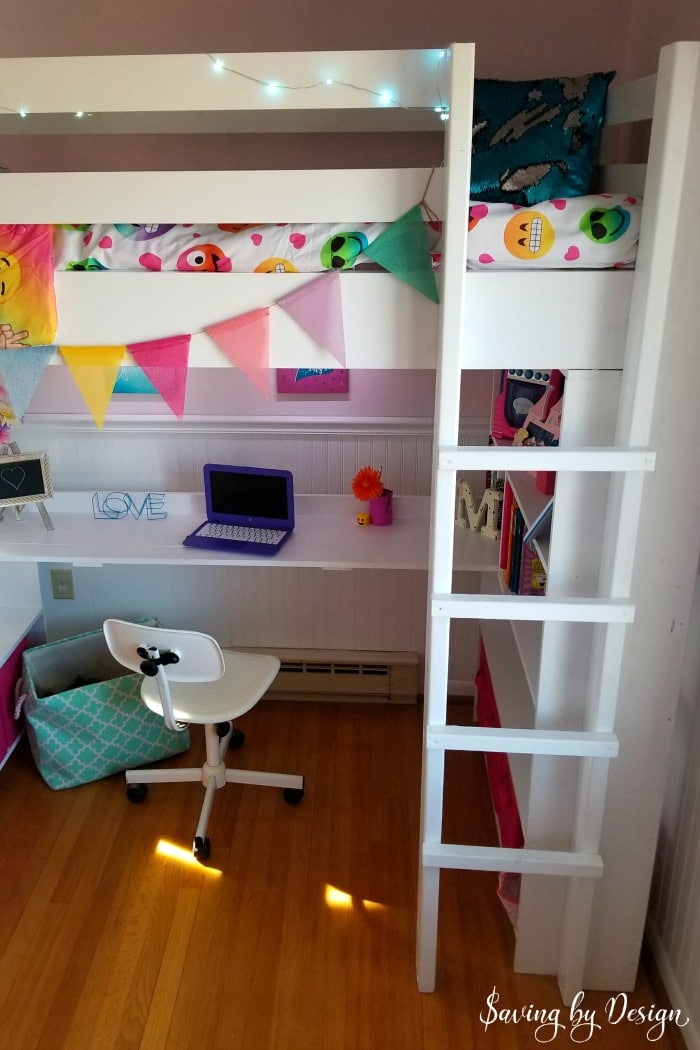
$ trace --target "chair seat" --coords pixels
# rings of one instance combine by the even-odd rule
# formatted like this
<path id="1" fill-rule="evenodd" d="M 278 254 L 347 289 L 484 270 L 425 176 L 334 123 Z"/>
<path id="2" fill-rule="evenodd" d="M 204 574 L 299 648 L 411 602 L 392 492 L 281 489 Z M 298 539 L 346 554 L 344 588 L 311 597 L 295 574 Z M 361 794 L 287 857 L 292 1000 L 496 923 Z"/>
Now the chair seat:
<path id="1" fill-rule="evenodd" d="M 176 719 L 180 722 L 194 724 L 217 723 L 235 719 L 252 708 L 273 682 L 279 670 L 280 662 L 276 657 L 270 655 L 235 652 L 224 652 L 225 672 L 220 679 L 202 684 L 170 681 L 169 685 Z M 162 716 L 162 707 L 156 678 L 145 677 L 142 682 L 141 695 L 144 702 L 151 711 Z"/>
<path id="2" fill-rule="evenodd" d="M 232 783 L 281 788 L 284 801 L 294 806 L 304 797 L 304 779 L 301 775 L 228 768 L 224 760 L 235 731 L 234 719 L 251 709 L 272 684 L 280 668 L 280 661 L 276 656 L 236 651 L 224 652 L 214 637 L 198 632 L 165 628 L 111 618 L 104 621 L 103 629 L 109 650 L 114 659 L 134 673 L 142 673 L 141 696 L 144 704 L 154 713 L 164 718 L 166 724 L 174 733 L 185 724 L 204 725 L 206 760 L 201 766 L 126 770 L 127 795 L 131 802 L 143 802 L 150 783 L 201 782 L 204 788 L 204 798 L 193 842 L 193 855 L 203 861 L 210 856 L 211 844 L 207 831 L 214 798 L 218 790 Z M 237 731 L 236 747 L 243 743 L 244 733 Z"/>

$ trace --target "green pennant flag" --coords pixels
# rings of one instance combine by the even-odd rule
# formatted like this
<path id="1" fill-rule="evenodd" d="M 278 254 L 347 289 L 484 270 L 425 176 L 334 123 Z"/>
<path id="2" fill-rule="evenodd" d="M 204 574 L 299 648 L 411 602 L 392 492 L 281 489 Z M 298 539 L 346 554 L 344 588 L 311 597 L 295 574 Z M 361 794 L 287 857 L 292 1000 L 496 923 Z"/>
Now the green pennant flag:
<path id="1" fill-rule="evenodd" d="M 364 256 L 369 258 L 425 295 L 435 303 L 439 303 L 439 295 L 433 268 L 421 205 L 415 205 L 378 236 L 363 252 Z"/>

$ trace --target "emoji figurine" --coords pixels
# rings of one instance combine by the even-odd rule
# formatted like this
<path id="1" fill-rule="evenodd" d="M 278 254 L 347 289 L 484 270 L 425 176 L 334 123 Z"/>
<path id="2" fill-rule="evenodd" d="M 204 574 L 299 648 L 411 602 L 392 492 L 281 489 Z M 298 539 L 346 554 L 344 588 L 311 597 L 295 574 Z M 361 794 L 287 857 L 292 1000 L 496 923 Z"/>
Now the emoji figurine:
<path id="1" fill-rule="evenodd" d="M 369 512 L 362 512 L 357 515 L 356 520 L 358 525 L 362 526 L 366 526 L 370 525 L 370 516 Z"/>

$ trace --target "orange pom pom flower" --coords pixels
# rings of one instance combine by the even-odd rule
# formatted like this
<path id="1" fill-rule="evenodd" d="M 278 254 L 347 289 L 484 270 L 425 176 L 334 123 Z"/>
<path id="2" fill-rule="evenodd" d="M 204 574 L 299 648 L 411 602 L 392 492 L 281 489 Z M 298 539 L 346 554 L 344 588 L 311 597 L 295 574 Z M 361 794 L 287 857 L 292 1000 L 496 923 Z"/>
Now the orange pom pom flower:
<path id="1" fill-rule="evenodd" d="M 365 466 L 360 469 L 352 480 L 352 491 L 357 500 L 366 501 L 380 497 L 384 491 L 384 485 L 382 481 L 381 470 L 377 470 L 369 466 Z"/>

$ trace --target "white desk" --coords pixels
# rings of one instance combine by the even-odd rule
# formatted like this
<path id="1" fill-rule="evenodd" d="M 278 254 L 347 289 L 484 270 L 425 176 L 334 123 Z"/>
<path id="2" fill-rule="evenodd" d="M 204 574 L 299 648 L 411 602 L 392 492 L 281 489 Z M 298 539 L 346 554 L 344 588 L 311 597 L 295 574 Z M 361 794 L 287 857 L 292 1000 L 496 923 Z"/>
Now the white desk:
<path id="1" fill-rule="evenodd" d="M 129 615 L 157 613 L 189 620 L 193 610 L 204 628 L 229 644 L 303 646 L 339 648 L 346 645 L 346 621 L 360 635 L 356 648 L 421 650 L 421 619 L 427 604 L 427 587 L 419 577 L 427 573 L 429 545 L 429 499 L 394 496 L 394 522 L 388 527 L 359 527 L 355 518 L 364 506 L 351 496 L 295 496 L 296 524 L 294 534 L 275 557 L 256 557 L 183 547 L 182 539 L 206 517 L 203 494 L 169 493 L 164 498 L 165 519 L 148 520 L 145 513 L 112 520 L 93 517 L 93 491 L 57 493 L 47 504 L 54 528 L 48 532 L 35 508 L 27 505 L 18 521 L 10 511 L 0 523 L 0 590 L 6 623 L 17 632 L 3 641 L 8 652 L 22 636 L 29 619 L 41 614 L 40 578 L 45 597 L 43 610 L 48 636 L 75 633 L 99 622 L 112 606 Z M 455 530 L 455 565 L 458 570 L 493 574 L 497 567 L 499 543 L 456 525 Z M 383 580 L 380 590 L 394 614 L 388 625 L 381 610 L 357 609 L 356 581 L 351 570 L 373 574 L 398 570 L 402 580 Z M 47 571 L 37 568 L 54 563 L 76 567 L 76 602 L 52 601 Z M 324 612 L 322 627 L 294 623 L 288 597 L 312 587 Z M 239 592 L 248 596 L 231 607 L 229 574 L 235 575 Z M 35 608 L 9 617 L 9 607 L 22 605 L 28 597 L 37 599 Z M 468 664 L 471 640 L 459 639 L 459 661 Z M 144 494 L 133 492 L 134 503 L 140 508 Z M 260 577 L 259 569 L 277 570 Z M 241 622 L 241 608 L 248 610 Z"/>
<path id="2" fill-rule="evenodd" d="M 429 503 L 427 497 L 394 497 L 394 524 L 386 527 L 360 527 L 354 519 L 364 506 L 351 496 L 295 496 L 296 524 L 294 535 L 273 558 L 184 548 L 181 540 L 205 518 L 204 496 L 197 493 L 166 493 L 163 519 L 147 520 L 145 512 L 137 519 L 131 514 L 115 520 L 95 519 L 92 508 L 93 491 L 58 493 L 46 504 L 55 528 L 48 532 L 35 508 L 27 506 L 18 520 L 9 512 L 0 523 L 0 561 L 68 563 L 77 566 L 98 566 L 103 564 L 192 565 L 256 565 L 268 567 L 313 567 L 331 570 L 363 569 L 427 569 L 429 544 Z M 462 527 L 455 527 L 455 569 L 482 572 L 496 571 L 499 544 Z M 140 506 L 142 493 L 133 493 L 135 502 Z M 3 605 L 14 604 L 9 596 L 3 596 Z"/>

